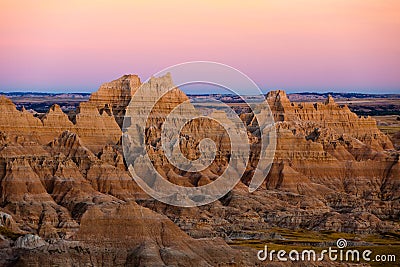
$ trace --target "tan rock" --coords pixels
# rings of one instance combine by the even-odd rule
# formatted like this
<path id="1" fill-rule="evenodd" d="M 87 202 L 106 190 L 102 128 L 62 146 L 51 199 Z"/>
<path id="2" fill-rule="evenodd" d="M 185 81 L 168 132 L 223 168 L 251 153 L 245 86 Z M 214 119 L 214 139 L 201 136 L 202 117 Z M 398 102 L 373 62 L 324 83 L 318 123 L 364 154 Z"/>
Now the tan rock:
<path id="1" fill-rule="evenodd" d="M 83 101 L 71 121 L 56 104 L 40 119 L 23 109 L 19 112 L 9 99 L 0 96 L 0 224 L 53 241 L 43 246 L 35 236 L 24 243 L 21 238 L 19 248 L 12 248 L 13 241 L 4 242 L 10 260 L 19 257 L 19 264 L 48 262 L 55 265 L 182 265 L 189 266 L 227 264 L 243 266 L 256 264 L 230 247 L 221 238 L 267 238 L 264 231 L 274 227 L 299 228 L 319 231 L 326 230 L 364 234 L 398 230 L 398 225 L 392 222 L 400 216 L 399 152 L 394 150 L 388 137 L 380 132 L 372 118 L 359 118 L 346 107 L 339 107 L 331 96 L 323 103 L 291 103 L 283 90 L 269 93 L 267 98 L 276 119 L 277 143 L 274 163 L 262 186 L 250 195 L 247 185 L 257 163 L 259 133 L 254 113 L 241 113 L 240 117 L 247 127 L 252 150 L 251 158 L 241 182 L 230 192 L 218 201 L 202 207 L 188 208 L 172 207 L 153 200 L 139 188 L 126 169 L 121 152 L 121 124 L 127 105 L 141 83 L 136 75 L 125 75 L 119 79 L 102 85 L 87 103 Z M 229 161 L 230 141 L 224 130 L 211 120 L 197 119 L 185 125 L 177 141 L 187 158 L 196 159 L 199 155 L 199 141 L 206 137 L 212 139 L 218 149 L 215 160 L 208 169 L 195 174 L 178 170 L 170 164 L 163 153 L 160 141 L 162 124 L 169 113 L 188 98 L 183 92 L 176 88 L 167 94 L 154 106 L 144 134 L 146 147 L 155 167 L 165 179 L 182 186 L 197 186 L 207 184 L 218 178 Z M 171 75 L 151 79 L 143 85 L 145 90 L 138 102 L 131 105 L 133 111 L 140 112 L 142 108 L 154 103 L 156 97 L 174 86 Z M 193 106 L 187 105 L 176 111 L 181 114 L 194 114 Z M 17 254 L 20 248 L 32 248 L 29 253 Z M 224 114 L 218 112 L 213 115 L 223 118 Z M 2 213 L 12 216 L 4 219 Z"/>

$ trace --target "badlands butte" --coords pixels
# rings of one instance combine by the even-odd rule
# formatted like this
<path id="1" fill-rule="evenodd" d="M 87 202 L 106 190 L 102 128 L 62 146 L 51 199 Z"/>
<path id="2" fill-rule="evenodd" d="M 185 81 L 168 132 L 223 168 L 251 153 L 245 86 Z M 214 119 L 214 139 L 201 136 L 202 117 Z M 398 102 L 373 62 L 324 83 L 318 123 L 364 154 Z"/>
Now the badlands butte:
<path id="1" fill-rule="evenodd" d="M 249 193 L 247 186 L 256 162 L 258 136 L 253 114 L 241 109 L 240 117 L 247 127 L 254 151 L 241 182 L 228 194 L 212 204 L 193 208 L 179 208 L 158 202 L 143 192 L 134 181 L 127 169 L 122 153 L 121 140 L 124 115 L 132 96 L 142 83 L 137 75 L 125 75 L 119 79 L 104 84 L 72 113 L 65 114 L 58 105 L 52 106 L 47 113 L 37 116 L 24 109 L 18 111 L 12 101 L 5 97 L 0 98 L 0 266 L 166 266 L 240 266 L 260 264 L 257 260 L 255 246 L 246 245 L 246 240 L 279 241 L 284 244 L 286 231 L 313 233 L 336 233 L 360 241 L 360 237 L 371 235 L 399 236 L 400 226 L 400 176 L 399 151 L 395 149 L 390 139 L 377 128 L 376 121 L 369 117 L 359 117 L 346 106 L 339 106 L 331 96 L 321 103 L 291 103 L 284 91 L 271 91 L 266 97 L 274 116 L 277 135 L 277 144 L 273 166 L 261 187 L 253 193 Z M 161 119 L 157 127 L 149 126 L 145 132 L 148 150 L 156 168 L 168 181 L 185 186 L 196 186 L 208 183 L 217 178 L 229 159 L 229 139 L 224 131 L 210 121 L 192 121 L 186 129 L 180 144 L 188 158 L 196 158 L 199 140 L 206 136 L 214 140 L 219 151 L 213 165 L 204 171 L 194 174 L 180 173 L 167 163 L 160 143 Z M 178 104 L 188 99 L 182 91 L 174 88 L 156 104 L 156 111 L 161 117 L 167 114 Z M 171 75 L 151 79 L 146 86 L 151 90 L 162 91 L 174 87 Z M 332 265 L 336 263 L 327 261 L 319 264 Z"/>

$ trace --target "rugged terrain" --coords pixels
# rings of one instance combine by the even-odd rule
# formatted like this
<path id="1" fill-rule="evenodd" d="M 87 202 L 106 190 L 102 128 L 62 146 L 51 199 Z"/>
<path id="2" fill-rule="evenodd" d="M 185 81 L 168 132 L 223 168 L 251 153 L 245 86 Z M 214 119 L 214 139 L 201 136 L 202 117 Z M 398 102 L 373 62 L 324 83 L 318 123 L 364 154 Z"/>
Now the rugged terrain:
<path id="1" fill-rule="evenodd" d="M 24 109 L 20 110 L 6 97 L 0 97 L 0 265 L 33 263 L 37 265 L 140 265 L 144 266 L 157 265 L 205 266 L 210 265 L 255 265 L 256 254 L 245 246 L 227 245 L 239 240 L 267 240 L 283 238 L 274 228 L 297 229 L 320 232 L 327 231 L 358 235 L 398 234 L 400 213 L 400 177 L 399 152 L 388 137 L 378 129 L 376 121 L 370 117 L 358 117 L 346 106 L 339 106 L 330 95 L 323 103 L 292 103 L 283 90 L 270 92 L 266 98 L 274 115 L 278 139 L 274 163 L 261 188 L 250 194 L 247 185 L 255 166 L 258 138 L 253 114 L 241 109 L 240 117 L 247 126 L 253 145 L 253 156 L 240 183 L 229 193 L 218 201 L 208 205 L 194 208 L 177 208 L 156 201 L 143 192 L 132 179 L 124 162 L 121 146 L 122 125 L 127 105 L 142 82 L 136 75 L 125 75 L 119 79 L 104 84 L 71 114 L 64 113 L 58 105 L 53 105 L 43 116 L 36 116 Z M 208 169 L 195 175 L 178 172 L 165 161 L 160 142 L 160 119 L 188 97 L 178 89 L 174 89 L 159 101 L 155 107 L 156 117 L 150 122 L 146 131 L 146 144 L 157 170 L 169 181 L 186 186 L 194 186 L 206 184 L 218 177 L 229 158 L 229 142 L 222 129 L 208 121 L 194 121 L 187 126 L 180 144 L 188 158 L 197 158 L 199 140 L 207 135 L 216 142 L 219 152 L 213 165 Z M 166 90 L 173 87 L 172 77 L 151 78 L 145 86 L 150 90 Z"/>

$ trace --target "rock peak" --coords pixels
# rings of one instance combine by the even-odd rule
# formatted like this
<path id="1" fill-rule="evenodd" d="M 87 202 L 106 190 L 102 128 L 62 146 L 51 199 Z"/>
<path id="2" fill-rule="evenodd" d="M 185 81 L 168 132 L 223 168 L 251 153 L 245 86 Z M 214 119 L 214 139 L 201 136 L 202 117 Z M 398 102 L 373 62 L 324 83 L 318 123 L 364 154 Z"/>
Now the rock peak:
<path id="1" fill-rule="evenodd" d="M 135 74 L 126 74 L 119 78 L 110 82 L 105 83 L 100 86 L 97 92 L 94 92 L 91 96 L 89 102 L 94 103 L 98 110 L 104 109 L 105 106 L 108 105 L 120 127 L 122 127 L 122 124 L 126 106 L 128 105 L 132 97 L 140 86 L 141 84 L 140 78 Z"/>
<path id="2" fill-rule="evenodd" d="M 0 104 L 4 105 L 8 105 L 8 106 L 10 105 L 15 106 L 11 100 L 5 96 L 4 95 L 0 95 Z"/>
<path id="3" fill-rule="evenodd" d="M 276 90 L 275 90 L 268 92 L 267 97 L 275 97 L 279 95 L 280 96 L 288 97 L 287 96 L 287 95 L 285 91 L 280 89 Z"/>
<path id="4" fill-rule="evenodd" d="M 274 90 L 276 91 L 271 91 L 267 94 L 266 99 L 266 100 L 270 106 L 270 108 L 273 113 L 275 121 L 281 121 L 285 120 L 285 109 L 290 109 L 290 101 L 286 94 L 287 93 L 283 90 Z"/>
<path id="5" fill-rule="evenodd" d="M 130 98 L 141 84 L 140 78 L 135 74 L 125 74 L 119 78 L 110 82 L 104 83 L 99 87 L 98 91 L 93 93 L 90 98 L 90 101 L 103 105 L 106 103 L 112 103 L 120 101 L 124 101 L 128 98 Z"/>
<path id="6" fill-rule="evenodd" d="M 332 105 L 336 104 L 333 97 L 329 94 L 327 100 L 325 102 L 326 105 Z"/>
<path id="7" fill-rule="evenodd" d="M 287 96 L 286 92 L 283 90 L 274 90 L 276 91 L 271 91 L 267 94 L 266 98 L 268 101 L 279 102 L 283 102 L 287 103 L 290 102 L 289 98 Z"/>
<path id="8" fill-rule="evenodd" d="M 117 79 L 117 80 L 121 79 L 119 80 L 134 79 L 139 79 L 139 76 L 136 74 L 126 74 Z"/>
<path id="9" fill-rule="evenodd" d="M 149 80 L 149 84 L 152 85 L 158 84 L 166 89 L 170 89 L 174 87 L 176 87 L 173 82 L 172 77 L 170 72 L 169 72 L 165 74 L 165 75 L 157 77 L 152 76 Z"/>
<path id="10" fill-rule="evenodd" d="M 58 113 L 62 112 L 63 113 L 62 109 L 61 108 L 58 104 L 53 104 L 50 108 L 48 112 L 48 113 L 50 112 L 54 112 Z"/>

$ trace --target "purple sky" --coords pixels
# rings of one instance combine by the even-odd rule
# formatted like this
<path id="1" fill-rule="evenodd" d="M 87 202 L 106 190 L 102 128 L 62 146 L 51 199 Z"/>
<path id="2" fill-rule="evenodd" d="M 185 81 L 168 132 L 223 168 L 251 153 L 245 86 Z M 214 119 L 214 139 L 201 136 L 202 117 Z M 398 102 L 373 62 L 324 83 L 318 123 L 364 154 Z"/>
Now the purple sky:
<path id="1" fill-rule="evenodd" d="M 178 0 L 162 1 L 73 1 L 33 0 L 20 1 L 3 0 L 0 9 L 0 91 L 90 92 L 96 90 L 101 83 L 115 79 L 127 73 L 136 73 L 144 80 L 152 74 L 172 65 L 193 60 L 209 60 L 231 65 L 248 75 L 265 91 L 280 88 L 290 92 L 303 91 L 315 91 L 400 93 L 400 0 L 291 0 L 269 1 L 261 0 L 247 1 L 182 1 Z"/>

